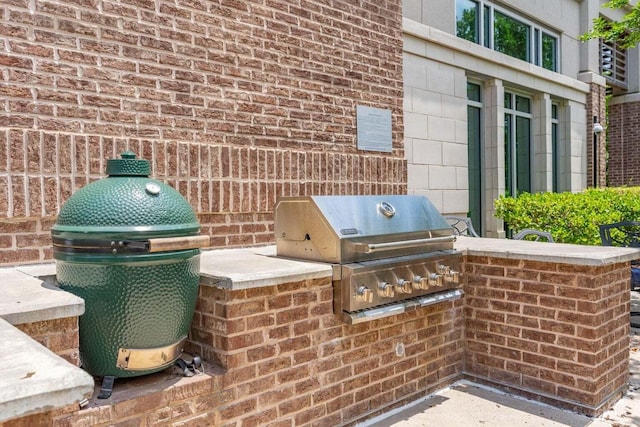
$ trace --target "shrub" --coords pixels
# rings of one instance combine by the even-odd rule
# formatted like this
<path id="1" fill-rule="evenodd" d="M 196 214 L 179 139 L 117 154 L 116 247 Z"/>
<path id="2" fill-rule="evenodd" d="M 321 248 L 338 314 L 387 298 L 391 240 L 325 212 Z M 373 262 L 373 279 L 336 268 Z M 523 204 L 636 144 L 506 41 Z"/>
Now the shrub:
<path id="1" fill-rule="evenodd" d="M 588 245 L 601 245 L 598 225 L 628 220 L 640 220 L 640 187 L 619 187 L 621 188 L 589 189 L 579 193 L 538 193 L 534 194 L 524 193 L 515 198 L 511 197 L 502 197 L 494 202 L 496 210 L 495 216 L 504 220 L 506 227 L 516 232 L 525 228 L 531 228 L 550 232 L 556 242 L 570 243 Z"/>

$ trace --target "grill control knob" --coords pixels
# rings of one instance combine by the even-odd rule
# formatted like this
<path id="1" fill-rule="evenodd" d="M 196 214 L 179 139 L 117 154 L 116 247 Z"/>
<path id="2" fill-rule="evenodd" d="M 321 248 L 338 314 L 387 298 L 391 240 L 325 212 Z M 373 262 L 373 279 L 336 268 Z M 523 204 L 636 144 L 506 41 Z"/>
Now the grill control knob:
<path id="1" fill-rule="evenodd" d="M 459 283 L 459 278 L 460 274 L 458 271 L 454 270 L 449 266 L 443 265 L 438 265 L 438 273 L 444 276 L 444 280 L 447 282 Z"/>
<path id="2" fill-rule="evenodd" d="M 363 285 L 358 287 L 356 294 L 358 298 L 367 303 L 372 303 L 373 301 L 373 291 L 366 286 Z"/>
<path id="3" fill-rule="evenodd" d="M 413 281 L 418 289 L 425 290 L 429 288 L 429 279 L 418 275 L 414 277 Z"/>
<path id="4" fill-rule="evenodd" d="M 429 276 L 429 285 L 432 286 L 442 286 L 444 282 L 442 274 L 432 273 Z"/>
<path id="5" fill-rule="evenodd" d="M 395 287 L 387 282 L 381 282 L 379 285 L 380 292 L 382 296 L 387 297 L 394 297 L 395 293 L 394 288 Z"/>
<path id="6" fill-rule="evenodd" d="M 445 277 L 446 280 L 450 282 L 456 283 L 456 284 L 460 282 L 460 274 L 459 272 L 451 269 Z"/>
<path id="7" fill-rule="evenodd" d="M 411 282 L 403 279 L 398 279 L 397 286 L 397 288 L 398 292 L 403 293 L 411 293 L 412 291 L 412 286 Z"/>

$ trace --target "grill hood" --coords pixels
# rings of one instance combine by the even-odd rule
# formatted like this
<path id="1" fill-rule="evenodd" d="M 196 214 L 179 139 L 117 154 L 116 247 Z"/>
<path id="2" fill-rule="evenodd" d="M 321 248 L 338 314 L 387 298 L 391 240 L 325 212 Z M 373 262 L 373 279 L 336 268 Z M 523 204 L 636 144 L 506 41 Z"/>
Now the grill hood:
<path id="1" fill-rule="evenodd" d="M 410 195 L 384 195 L 380 196 L 312 196 L 279 198 L 275 208 L 275 228 L 277 255 L 331 263 L 356 262 L 423 253 L 439 250 L 452 249 L 455 238 L 452 229 L 435 207 L 426 197 Z"/>

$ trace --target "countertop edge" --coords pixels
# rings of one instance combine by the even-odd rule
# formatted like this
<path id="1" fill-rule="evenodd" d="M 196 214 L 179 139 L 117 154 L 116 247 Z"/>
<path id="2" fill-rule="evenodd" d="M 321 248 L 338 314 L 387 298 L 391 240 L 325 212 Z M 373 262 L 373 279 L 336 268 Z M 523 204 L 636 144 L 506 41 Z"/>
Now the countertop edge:
<path id="1" fill-rule="evenodd" d="M 519 240 L 480 238 L 458 236 L 454 248 L 468 255 L 479 256 L 486 256 L 510 259 L 521 259 L 530 261 L 547 262 L 588 266 L 603 266 L 640 259 L 640 248 L 613 247 L 607 246 L 592 246 Z"/>
<path id="2" fill-rule="evenodd" d="M 71 364 L 22 332 L 6 321 L 0 320 L 0 334 L 4 340 L 9 340 L 12 344 L 12 351 L 3 353 L 0 357 L 0 376 L 4 393 L 0 392 L 0 405 L 3 409 L 0 413 L 0 423 L 19 417 L 48 410 L 52 410 L 83 401 L 91 396 L 95 385 L 93 377 L 83 370 Z"/>

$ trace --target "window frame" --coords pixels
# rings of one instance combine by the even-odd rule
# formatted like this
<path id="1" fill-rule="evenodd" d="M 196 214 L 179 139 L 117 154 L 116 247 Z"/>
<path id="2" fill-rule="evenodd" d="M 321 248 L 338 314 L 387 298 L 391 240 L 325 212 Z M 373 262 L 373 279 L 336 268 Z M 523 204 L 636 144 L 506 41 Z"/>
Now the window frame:
<path id="1" fill-rule="evenodd" d="M 561 106 L 556 102 L 551 102 L 551 115 L 550 119 L 551 127 L 551 152 L 552 160 L 551 158 L 552 186 L 552 192 L 560 192 L 560 183 L 561 179 L 560 175 L 562 171 L 560 166 L 562 161 L 563 154 L 560 150 L 560 121 L 559 116 Z"/>
<path id="2" fill-rule="evenodd" d="M 495 48 L 495 32 L 496 12 L 528 27 L 527 36 L 528 37 L 527 44 L 528 52 L 526 52 L 528 59 L 524 61 L 554 72 L 561 73 L 560 60 L 561 56 L 560 35 L 552 30 L 505 8 L 499 6 L 489 1 L 481 0 L 464 0 L 472 2 L 476 4 L 476 22 L 475 24 L 476 40 L 472 42 L 498 52 Z M 550 69 L 544 67 L 544 51 L 543 38 L 546 36 L 556 41 L 554 44 L 553 60 L 554 68 Z M 457 10 L 454 15 L 456 29 L 455 33 L 456 37 L 458 33 L 458 17 L 457 12 L 458 2 L 463 0 L 457 0 L 453 3 Z M 507 55 L 523 61 L 521 58 L 503 53 Z"/>
<path id="3" fill-rule="evenodd" d="M 485 151 L 484 136 L 482 132 L 484 121 L 484 88 L 482 82 L 470 79 L 467 79 L 467 135 L 469 138 L 470 128 L 470 120 L 469 115 L 471 110 L 477 112 L 478 125 L 477 145 L 477 152 L 472 153 L 470 140 L 467 143 L 468 169 L 468 180 L 474 179 L 476 191 L 474 191 L 474 187 L 469 181 L 469 210 L 468 214 L 475 226 L 478 233 L 483 236 L 485 211 L 484 201 L 485 181 L 482 173 L 485 160 Z M 469 95 L 469 86 L 474 86 L 478 88 L 478 99 L 470 99 Z M 471 165 L 472 157 L 474 157 L 477 162 L 475 166 Z M 477 171 L 478 175 L 472 176 L 472 171 Z M 476 153 L 478 156 L 471 156 Z M 473 200 L 476 196 L 478 200 Z"/>
<path id="4" fill-rule="evenodd" d="M 531 25 L 515 17 L 500 10 L 494 10 L 491 28 L 491 35 L 493 50 L 518 59 L 531 63 L 533 57 L 532 53 L 536 48 L 532 49 L 534 46 L 534 41 L 532 36 L 533 28 Z M 523 44 L 525 51 L 521 53 L 519 51 L 520 56 L 513 55 L 503 50 L 499 50 L 496 48 L 496 44 L 501 45 L 504 43 L 496 43 L 496 27 L 499 21 L 498 16 L 501 19 L 509 20 L 514 24 L 521 26 L 521 28 L 525 30 L 525 41 L 519 41 L 519 44 Z"/>
<path id="5" fill-rule="evenodd" d="M 510 196 L 514 197 L 521 192 L 518 178 L 519 174 L 518 161 L 520 153 L 517 148 L 518 140 L 518 119 L 526 119 L 528 123 L 528 134 L 527 151 L 526 156 L 528 159 L 527 172 L 528 176 L 527 180 L 529 188 L 521 191 L 532 192 L 533 166 L 533 157 L 532 153 L 534 141 L 532 125 L 533 117 L 531 110 L 533 106 L 533 101 L 531 96 L 509 89 L 505 88 L 504 94 L 505 98 L 504 107 L 505 137 L 505 190 Z M 523 111 L 518 109 L 517 98 L 528 99 L 528 111 Z M 506 102 L 509 95 L 510 101 Z M 506 136 L 508 130 L 510 136 Z"/>

